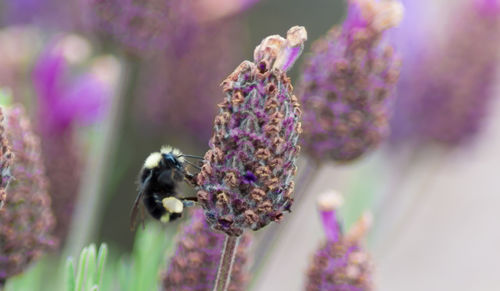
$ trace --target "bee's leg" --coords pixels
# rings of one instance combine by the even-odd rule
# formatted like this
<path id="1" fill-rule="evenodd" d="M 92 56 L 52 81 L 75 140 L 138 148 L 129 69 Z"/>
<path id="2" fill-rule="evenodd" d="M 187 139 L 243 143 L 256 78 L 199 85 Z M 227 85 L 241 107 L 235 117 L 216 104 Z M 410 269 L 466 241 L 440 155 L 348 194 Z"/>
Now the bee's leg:
<path id="1" fill-rule="evenodd" d="M 176 198 L 182 202 L 185 208 L 186 207 L 192 207 L 196 205 L 194 204 L 198 202 L 198 198 L 196 196 L 192 197 L 187 197 L 184 193 L 180 192 L 177 192 Z"/>
<path id="2" fill-rule="evenodd" d="M 187 171 L 186 170 L 184 177 L 185 175 L 185 181 L 186 179 L 187 183 L 194 187 L 199 186 L 197 185 L 196 176 L 192 174 Z"/>
<path id="3" fill-rule="evenodd" d="M 191 207 L 195 206 L 195 202 L 197 202 L 197 198 L 195 197 L 191 197 L 187 198 L 180 198 L 180 199 L 182 202 L 184 206 L 185 207 Z"/>

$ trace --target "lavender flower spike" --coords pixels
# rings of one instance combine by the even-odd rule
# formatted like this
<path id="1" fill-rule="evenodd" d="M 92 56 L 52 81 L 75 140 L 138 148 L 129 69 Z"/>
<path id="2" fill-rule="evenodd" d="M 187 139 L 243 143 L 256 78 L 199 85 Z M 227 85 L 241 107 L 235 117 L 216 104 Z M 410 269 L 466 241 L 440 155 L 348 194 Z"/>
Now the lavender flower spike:
<path id="1" fill-rule="evenodd" d="M 321 291 L 326 290 L 341 291 L 367 291 L 373 289 L 371 277 L 371 261 L 367 253 L 361 248 L 360 241 L 369 227 L 371 220 L 371 215 L 364 215 L 345 236 L 342 232 L 337 214 L 337 210 L 341 203 L 341 197 L 335 191 L 323 194 L 318 203 L 326 234 L 326 240 L 317 251 L 314 256 L 308 271 L 308 278 L 306 288 L 307 291 Z"/>
<path id="2" fill-rule="evenodd" d="M 0 188 L 0 209 L 2 209 L 3 204 L 7 197 L 6 190 L 11 179 L 10 167 L 13 161 L 14 157 L 10 149 L 10 144 L 8 140 L 6 135 L 6 131 L 4 125 L 4 115 L 2 107 L 0 107 L 0 169 L 1 173 Z"/>
<path id="3" fill-rule="evenodd" d="M 284 210 L 289 212 L 292 202 L 293 183 L 292 179 L 296 171 L 295 161 L 299 152 L 298 139 L 301 129 L 300 117 L 301 111 L 297 98 L 293 95 L 291 83 L 285 72 L 298 56 L 300 48 L 306 39 L 306 30 L 302 27 L 294 27 L 289 30 L 287 40 L 276 35 L 264 39 L 254 52 L 255 62 L 245 61 L 221 84 L 227 97 L 219 104 L 220 112 L 214 121 L 214 134 L 209 143 L 210 149 L 205 156 L 205 162 L 198 177 L 198 198 L 204 209 L 208 222 L 214 229 L 222 231 L 231 236 L 240 236 L 245 229 L 258 230 L 273 221 L 282 220 Z"/>
<path id="4" fill-rule="evenodd" d="M 337 209 L 343 204 L 343 200 L 341 195 L 334 191 L 333 191 L 322 194 L 318 201 L 318 206 L 320 210 L 321 218 L 323 223 L 326 236 L 328 241 L 339 241 L 341 234 L 341 227 L 338 220 L 337 215 Z"/>
<path id="5" fill-rule="evenodd" d="M 190 221 L 182 230 L 178 241 L 175 255 L 171 260 L 168 269 L 163 275 L 163 291 L 192 290 L 212 290 L 217 273 L 217 269 L 224 243 L 225 235 L 220 233 L 213 232 L 205 220 L 202 209 L 194 211 Z M 235 262 L 232 269 L 231 280 L 228 290 L 233 291 L 246 290 L 246 286 L 248 281 L 248 275 L 246 271 L 247 259 L 247 253 L 250 242 L 250 236 L 245 234 L 240 241 L 235 258 Z"/>
<path id="6" fill-rule="evenodd" d="M 473 140 L 483 127 L 490 104 L 498 70 L 496 62 L 500 55 L 500 0 L 468 0 L 459 2 L 457 10 L 449 21 L 445 36 L 440 35 L 428 36 L 417 59 L 412 50 L 408 49 L 408 58 L 413 57 L 409 66 L 405 66 L 399 90 L 406 95 L 398 103 L 395 117 L 393 122 L 398 135 L 395 140 L 415 137 L 419 143 L 437 142 L 450 147 L 461 145 Z M 406 37 L 411 37 L 416 33 L 410 30 Z M 409 128 L 398 126 L 401 124 L 414 126 Z"/>
<path id="7" fill-rule="evenodd" d="M 83 124 L 87 124 L 98 120 L 106 112 L 111 95 L 111 88 L 94 72 L 90 72 L 89 68 L 85 68 L 87 72 L 78 76 L 72 76 L 70 69 L 71 61 L 84 61 L 90 49 L 86 40 L 76 35 L 68 35 L 50 44 L 46 50 L 41 54 L 34 69 L 33 80 L 37 94 L 38 108 L 37 131 L 40 135 L 42 151 L 46 165 L 46 171 L 50 184 L 49 191 L 53 201 L 52 206 L 56 218 L 58 222 L 54 232 L 61 242 L 65 241 L 71 223 L 81 179 L 82 170 L 84 166 L 82 153 L 75 137 L 75 126 Z"/>
<path id="8" fill-rule="evenodd" d="M 7 190 L 7 200 L 5 206 L 0 212 L 0 287 L 9 278 L 23 271 L 31 263 L 47 250 L 54 247 L 56 243 L 50 234 L 54 226 L 54 219 L 50 207 L 51 201 L 47 191 L 47 180 L 40 154 L 40 145 L 38 137 L 34 135 L 29 121 L 25 116 L 24 110 L 20 107 L 14 107 L 9 109 L 6 115 L 7 119 L 6 126 L 8 138 L 12 146 L 12 151 L 16 157 L 15 163 L 11 166 L 13 179 Z"/>
<path id="9" fill-rule="evenodd" d="M 389 133 L 388 119 L 393 98 L 393 92 L 399 76 L 400 62 L 392 47 L 382 42 L 387 30 L 398 25 L 403 16 L 403 6 L 396 0 L 381 1 L 371 0 L 349 0 L 348 17 L 341 27 L 334 27 L 326 37 L 313 44 L 313 54 L 307 61 L 299 89 L 304 108 L 304 131 L 303 142 L 308 153 L 317 160 L 330 159 L 341 162 L 354 160 L 379 144 Z"/>

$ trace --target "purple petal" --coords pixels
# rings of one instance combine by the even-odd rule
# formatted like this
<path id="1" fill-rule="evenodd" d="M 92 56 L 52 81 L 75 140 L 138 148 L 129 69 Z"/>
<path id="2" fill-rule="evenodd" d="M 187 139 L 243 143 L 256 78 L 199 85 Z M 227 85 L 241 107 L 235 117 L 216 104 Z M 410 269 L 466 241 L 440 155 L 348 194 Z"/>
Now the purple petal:
<path id="1" fill-rule="evenodd" d="M 335 242 L 339 240 L 341 235 L 341 231 L 339 222 L 337 216 L 336 210 L 322 210 L 320 211 L 325 233 L 328 240 L 331 241 Z"/>
<path id="2" fill-rule="evenodd" d="M 78 78 L 65 92 L 65 98 L 60 102 L 62 103 L 61 110 L 65 110 L 63 113 L 71 123 L 75 122 L 79 122 L 83 124 L 89 124 L 97 120 L 107 109 L 111 94 L 110 89 L 106 85 L 91 74 L 87 74 Z"/>
<path id="3" fill-rule="evenodd" d="M 42 54 L 35 67 L 33 74 L 33 81 L 40 102 L 45 103 L 50 106 L 50 104 L 55 102 L 62 97 L 61 94 L 61 85 L 63 77 L 66 73 L 67 69 L 67 65 L 62 54 L 50 50 Z"/>

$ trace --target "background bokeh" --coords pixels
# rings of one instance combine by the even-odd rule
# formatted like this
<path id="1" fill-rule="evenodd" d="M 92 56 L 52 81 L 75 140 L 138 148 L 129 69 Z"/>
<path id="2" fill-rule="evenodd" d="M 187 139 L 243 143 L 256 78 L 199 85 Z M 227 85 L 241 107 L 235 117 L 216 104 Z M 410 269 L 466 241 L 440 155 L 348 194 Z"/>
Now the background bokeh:
<path id="1" fill-rule="evenodd" d="M 130 210 L 137 193 L 137 176 L 147 155 L 166 143 L 179 148 L 185 153 L 203 156 L 207 148 L 218 103 L 224 96 L 218 84 L 245 59 L 252 59 L 255 46 L 267 35 L 283 34 L 294 24 L 307 27 L 308 38 L 303 55 L 289 73 L 294 85 L 298 85 L 306 58 L 310 56 L 312 43 L 345 19 L 347 4 L 340 0 L 258 0 L 247 8 L 214 20 L 197 22 L 203 17 L 179 9 L 172 13 L 171 23 L 190 22 L 174 32 L 167 41 L 150 44 L 117 37 L 115 33 L 131 33 L 136 27 L 138 37 L 148 36 L 142 29 L 158 24 L 137 21 L 120 30 L 105 21 L 115 21 L 108 12 L 111 6 L 98 7 L 96 0 L 59 1 L 0 0 L 0 86 L 3 90 L 1 104 L 19 102 L 25 106 L 34 126 L 48 149 L 57 148 L 47 163 L 61 162 L 62 172 L 79 173 L 79 178 L 65 187 L 63 193 L 73 192 L 73 199 L 67 219 L 68 237 L 61 240 L 64 255 L 54 254 L 46 260 L 54 262 L 68 255 L 76 256 L 82 247 L 92 242 L 107 242 L 111 250 L 111 257 L 117 258 L 132 252 L 135 235 L 129 229 Z M 303 196 L 283 222 L 258 232 L 253 246 L 256 251 L 268 233 L 277 233 L 264 257 L 252 260 L 259 263 L 251 282 L 251 290 L 304 290 L 306 270 L 314 251 L 324 237 L 316 204 L 317 195 L 332 188 L 342 193 L 345 201 L 340 213 L 348 229 L 365 210 L 372 210 L 374 221 L 365 245 L 374 258 L 376 289 L 385 291 L 440 290 L 500 290 L 500 229 L 495 225 L 499 218 L 500 191 L 497 184 L 500 165 L 500 99 L 499 77 L 493 68 L 484 78 L 479 71 L 466 71 L 480 55 L 457 54 L 457 59 L 471 60 L 456 72 L 450 72 L 431 87 L 466 72 L 468 78 L 455 80 L 457 85 L 475 81 L 469 104 L 462 100 L 449 107 L 438 105 L 444 98 L 425 100 L 429 112 L 436 107 L 446 122 L 457 107 L 471 108 L 484 100 L 484 108 L 465 117 L 465 124 L 481 118 L 476 135 L 465 142 L 444 146 L 435 140 L 414 142 L 417 122 L 425 115 L 411 115 L 422 108 L 403 99 L 426 84 L 422 79 L 435 73 L 432 66 L 439 58 L 423 63 L 425 54 L 444 48 L 452 50 L 454 43 L 442 44 L 449 34 L 465 43 L 473 41 L 491 45 L 491 51 L 500 52 L 500 46 L 448 28 L 467 29 L 476 25 L 466 12 L 455 13 L 466 2 L 483 2 L 479 0 L 404 1 L 407 18 L 386 37 L 401 52 L 403 67 L 392 126 L 396 133 L 375 150 L 350 164 L 326 162 L 315 174 Z M 53 94 L 84 99 L 98 94 L 78 82 L 91 72 L 107 90 L 99 104 L 99 115 L 90 117 L 87 110 L 71 120 L 69 129 L 58 135 L 45 134 L 43 126 L 49 115 L 63 115 L 61 111 L 43 112 L 42 92 L 33 77 L 43 57 L 55 51 L 61 52 L 68 62 L 67 74 L 60 77 L 65 86 Z M 171 243 L 182 220 L 162 227 Z M 495 43 L 500 31 L 491 25 L 480 29 L 491 29 L 488 39 Z M 482 67 L 498 68 L 498 57 L 483 60 Z M 65 41 L 68 33 L 78 33 L 77 42 Z M 308 163 L 305 155 L 299 160 L 299 173 Z M 455 24 L 457 15 L 463 15 L 463 27 Z M 80 103 L 74 102 L 61 109 L 66 112 Z M 195 195 L 193 190 L 183 186 L 182 193 Z M 161 30 L 156 37 L 161 38 L 167 33 Z M 440 119 L 430 125 L 433 129 Z M 72 178 L 63 178 L 63 184 Z M 116 25 L 126 25 L 116 20 Z"/>

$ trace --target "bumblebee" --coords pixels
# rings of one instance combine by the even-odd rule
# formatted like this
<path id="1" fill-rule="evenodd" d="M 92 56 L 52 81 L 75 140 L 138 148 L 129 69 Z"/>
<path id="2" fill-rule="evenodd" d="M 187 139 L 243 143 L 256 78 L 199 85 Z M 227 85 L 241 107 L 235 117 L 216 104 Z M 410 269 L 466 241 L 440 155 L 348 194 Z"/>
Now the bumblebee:
<path id="1" fill-rule="evenodd" d="M 138 194 L 134 202 L 131 213 L 131 229 L 134 230 L 139 206 L 142 198 L 143 205 L 152 217 L 165 223 L 181 217 L 184 207 L 192 206 L 197 200 L 195 197 L 178 197 L 178 184 L 185 181 L 192 185 L 195 185 L 195 177 L 186 170 L 185 163 L 197 168 L 197 166 L 186 160 L 187 157 L 201 159 L 201 157 L 185 155 L 177 149 L 167 146 L 163 146 L 159 152 L 151 153 L 146 159 L 139 175 L 139 181 Z M 142 211 L 142 222 L 144 219 L 144 215 Z"/>

